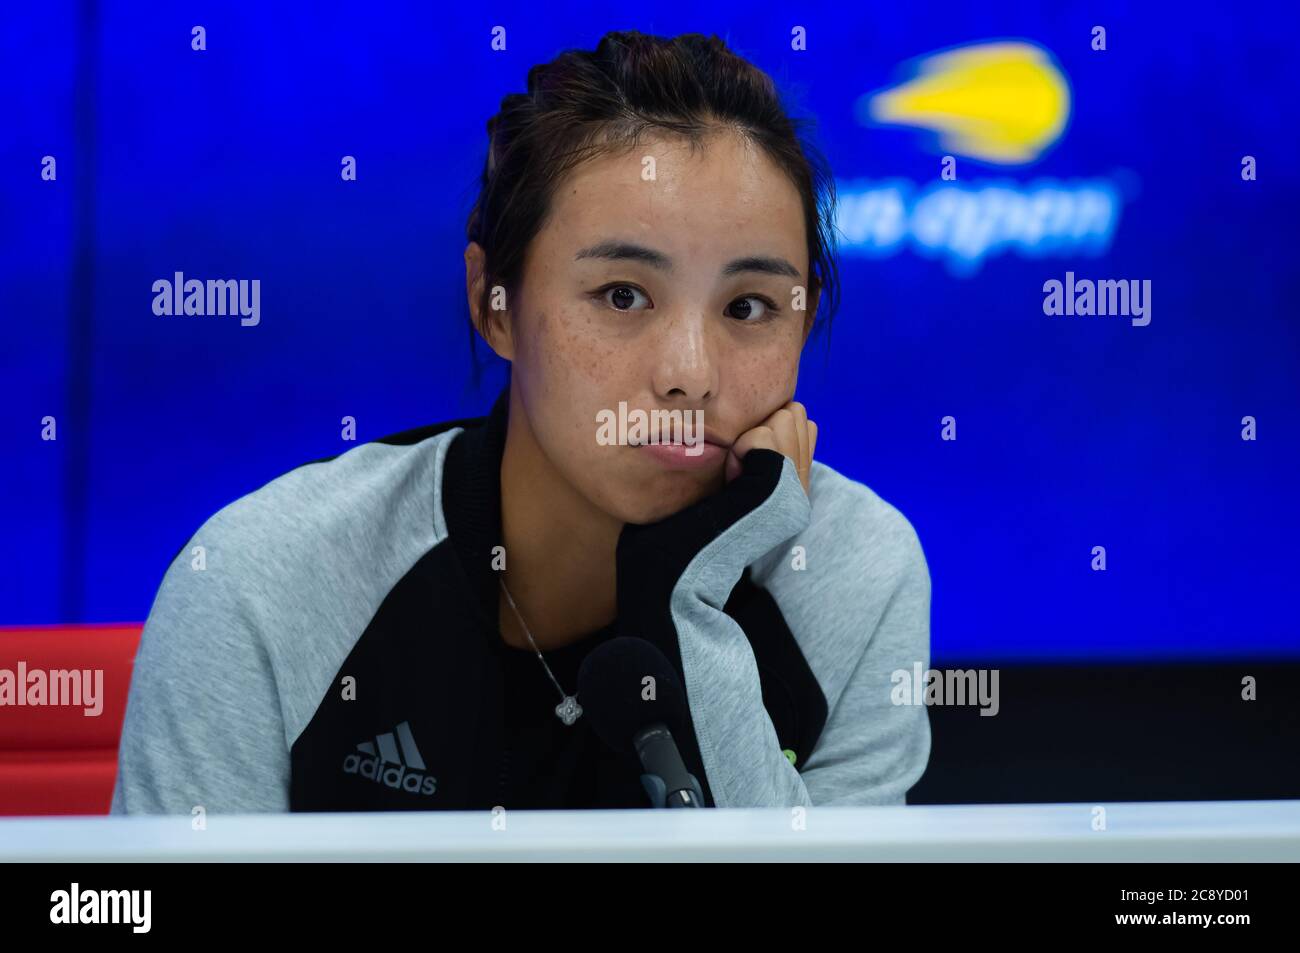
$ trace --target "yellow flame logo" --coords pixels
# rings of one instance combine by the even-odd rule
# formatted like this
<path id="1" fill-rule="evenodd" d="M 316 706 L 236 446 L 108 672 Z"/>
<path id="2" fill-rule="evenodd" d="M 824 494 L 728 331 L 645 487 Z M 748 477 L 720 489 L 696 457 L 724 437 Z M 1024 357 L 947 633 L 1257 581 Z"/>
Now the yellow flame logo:
<path id="1" fill-rule="evenodd" d="M 919 63 L 917 77 L 866 97 L 867 113 L 875 122 L 934 130 L 944 150 L 998 164 L 1023 164 L 1034 160 L 1060 137 L 1068 122 L 1071 106 L 1069 83 L 1044 50 L 1027 42 L 1002 41 L 969 46 L 927 57 Z"/>

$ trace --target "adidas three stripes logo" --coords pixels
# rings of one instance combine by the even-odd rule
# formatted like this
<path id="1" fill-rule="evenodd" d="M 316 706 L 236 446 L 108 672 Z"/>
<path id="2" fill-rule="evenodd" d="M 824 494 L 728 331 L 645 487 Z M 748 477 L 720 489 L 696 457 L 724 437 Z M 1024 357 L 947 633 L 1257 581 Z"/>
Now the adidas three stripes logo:
<path id="1" fill-rule="evenodd" d="M 372 741 L 365 741 L 358 744 L 355 752 L 345 756 L 343 771 L 392 788 L 414 794 L 433 795 L 436 790 L 436 778 L 425 774 L 426 766 L 413 736 L 409 722 L 403 721 L 393 731 L 380 734 Z"/>

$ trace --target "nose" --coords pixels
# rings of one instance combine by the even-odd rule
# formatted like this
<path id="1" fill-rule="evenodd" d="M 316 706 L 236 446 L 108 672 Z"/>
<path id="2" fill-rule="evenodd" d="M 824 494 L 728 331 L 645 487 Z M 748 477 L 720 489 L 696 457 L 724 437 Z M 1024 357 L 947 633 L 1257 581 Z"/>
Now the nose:
<path id="1" fill-rule="evenodd" d="M 717 392 L 718 376 L 716 345 L 712 340 L 706 316 L 699 309 L 689 308 L 663 321 L 657 329 L 657 336 L 652 346 L 653 384 L 656 396 L 666 403 L 685 403 L 699 406 Z"/>

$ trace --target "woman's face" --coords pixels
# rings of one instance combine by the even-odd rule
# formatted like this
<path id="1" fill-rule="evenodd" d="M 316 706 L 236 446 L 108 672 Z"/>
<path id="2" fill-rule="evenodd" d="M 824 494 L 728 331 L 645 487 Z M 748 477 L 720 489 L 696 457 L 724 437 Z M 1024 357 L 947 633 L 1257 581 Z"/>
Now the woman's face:
<path id="1" fill-rule="evenodd" d="M 634 422 L 633 411 L 680 410 L 688 426 L 702 421 L 707 437 L 726 447 L 793 398 L 802 349 L 817 302 L 804 300 L 809 266 L 802 202 L 794 186 L 763 152 L 731 131 L 721 131 L 693 152 L 687 143 L 669 138 L 654 140 L 626 153 L 602 156 L 580 165 L 561 182 L 545 224 L 528 248 L 518 299 L 507 302 L 506 340 L 493 346 L 510 361 L 532 439 L 556 471 L 586 499 L 621 522 L 645 523 L 660 519 L 723 487 L 726 452 L 715 447 L 697 455 L 678 453 L 675 462 L 648 448 L 616 441 L 621 402 Z M 659 440 L 693 440 L 692 433 L 659 433 Z"/>

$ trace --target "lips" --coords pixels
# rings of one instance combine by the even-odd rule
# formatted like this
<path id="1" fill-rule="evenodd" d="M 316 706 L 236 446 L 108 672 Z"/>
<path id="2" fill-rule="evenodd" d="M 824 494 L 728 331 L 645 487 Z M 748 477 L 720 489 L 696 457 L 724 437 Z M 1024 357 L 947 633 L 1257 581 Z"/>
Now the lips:
<path id="1" fill-rule="evenodd" d="M 721 464 L 725 458 L 727 450 L 719 445 L 705 441 L 694 445 L 687 445 L 680 442 L 645 443 L 636 446 L 639 453 L 669 469 L 711 469 Z"/>
<path id="2" fill-rule="evenodd" d="M 702 440 L 694 440 L 689 443 L 675 436 L 671 438 L 651 439 L 643 441 L 629 441 L 629 446 L 684 446 L 688 447 L 705 446 L 715 446 L 724 450 L 728 449 L 729 444 L 715 440 L 706 439 Z"/>
<path id="3" fill-rule="evenodd" d="M 731 448 L 732 442 L 722 437 L 715 432 L 706 427 L 704 431 L 703 440 L 696 439 L 687 444 L 680 433 L 674 432 L 670 434 L 660 434 L 658 439 L 649 439 L 638 441 L 628 439 L 628 445 L 633 446 L 660 445 L 685 445 L 694 446 L 701 443 L 716 446 L 724 450 Z"/>

